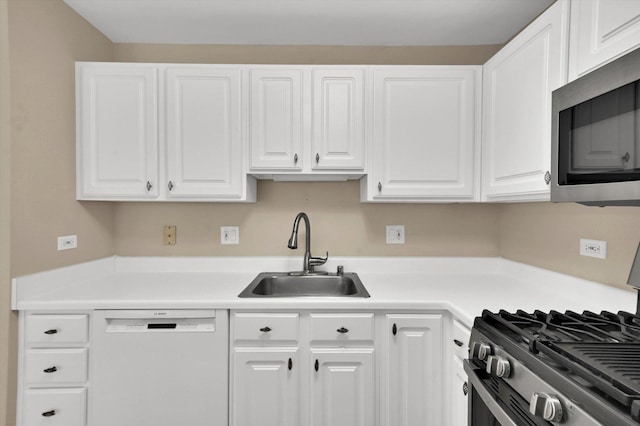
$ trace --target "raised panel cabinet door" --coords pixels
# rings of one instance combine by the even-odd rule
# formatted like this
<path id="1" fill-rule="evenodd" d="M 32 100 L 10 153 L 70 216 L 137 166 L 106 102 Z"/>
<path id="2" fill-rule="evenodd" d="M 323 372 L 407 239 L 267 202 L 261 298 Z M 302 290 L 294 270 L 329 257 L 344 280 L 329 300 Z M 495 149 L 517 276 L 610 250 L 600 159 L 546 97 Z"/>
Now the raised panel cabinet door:
<path id="1" fill-rule="evenodd" d="M 302 166 L 302 148 L 304 133 L 303 115 L 304 111 L 303 94 L 304 68 L 291 69 L 278 67 L 278 69 L 260 68 L 249 68 L 249 135 L 250 169 L 273 169 L 300 170 Z"/>
<path id="2" fill-rule="evenodd" d="M 148 65 L 124 64 L 76 63 L 77 131 L 77 199 L 138 199 L 155 198 L 158 194 L 158 97 L 157 68 Z"/>
<path id="3" fill-rule="evenodd" d="M 552 6 L 484 65 L 483 74 L 484 93 L 482 156 L 483 199 L 500 201 L 515 200 L 527 201 L 548 200 L 550 192 L 545 176 L 551 169 L 551 92 L 566 83 L 569 6 L 568 0 L 560 0 Z"/>
<path id="4" fill-rule="evenodd" d="M 312 169 L 351 169 L 364 170 L 365 124 L 365 68 L 355 69 L 312 69 L 312 96 L 313 100 L 312 127 Z"/>
<path id="5" fill-rule="evenodd" d="M 382 388 L 381 425 L 386 426 L 439 426 L 443 424 L 444 385 L 443 366 L 443 343 L 442 316 L 438 314 L 387 314 L 386 319 L 386 362 L 383 366 Z"/>
<path id="6" fill-rule="evenodd" d="M 376 417 L 374 362 L 374 348 L 311 348 L 311 426 L 368 426 L 375 425 Z"/>
<path id="7" fill-rule="evenodd" d="M 232 395 L 231 394 L 232 426 L 299 426 L 299 369 L 298 348 L 242 348 L 236 347 L 233 352 Z"/>
<path id="8" fill-rule="evenodd" d="M 166 72 L 166 133 L 167 155 L 167 190 L 168 198 L 190 197 L 205 198 L 209 197 L 238 198 L 242 196 L 242 172 L 241 109 L 241 68 L 229 69 L 213 67 L 182 68 L 178 67 L 169 67 Z"/>
<path id="9" fill-rule="evenodd" d="M 640 2 L 631 0 L 571 0 L 571 28 L 569 56 L 569 81 L 573 80 L 631 51 L 640 46 Z"/>
<path id="10" fill-rule="evenodd" d="M 371 180 L 373 200 L 389 198 L 469 200 L 474 198 L 476 145 L 479 140 L 480 74 L 481 67 L 466 66 L 403 68 L 373 68 L 373 171 Z"/>

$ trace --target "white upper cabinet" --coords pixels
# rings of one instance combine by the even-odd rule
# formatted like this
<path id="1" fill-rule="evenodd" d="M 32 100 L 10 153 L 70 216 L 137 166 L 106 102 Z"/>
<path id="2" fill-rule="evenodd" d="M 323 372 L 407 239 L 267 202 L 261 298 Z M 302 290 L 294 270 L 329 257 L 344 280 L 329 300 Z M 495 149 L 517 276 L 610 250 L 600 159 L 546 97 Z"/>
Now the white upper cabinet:
<path id="1" fill-rule="evenodd" d="M 373 128 L 369 173 L 362 183 L 362 199 L 368 201 L 471 201 L 477 199 L 479 188 L 474 182 L 479 175 L 478 167 L 481 94 L 481 66 L 434 66 L 406 67 L 395 66 L 391 67 L 371 67 L 370 76 L 373 86 L 372 114 Z"/>
<path id="2" fill-rule="evenodd" d="M 213 65 L 179 66 L 152 64 L 91 63 L 77 63 L 77 198 L 83 200 L 144 201 L 255 201 L 255 180 L 245 175 L 242 140 L 242 67 L 222 67 Z"/>
<path id="3" fill-rule="evenodd" d="M 573 80 L 606 63 L 640 46 L 640 2 L 635 0 L 571 0 L 571 29 L 570 40 L 569 81 Z"/>
<path id="4" fill-rule="evenodd" d="M 365 67 L 350 68 L 298 66 L 258 66 L 249 68 L 249 116 L 248 120 L 249 134 L 250 171 L 259 176 L 289 175 L 292 180 L 297 175 L 316 175 L 315 179 L 322 179 L 322 175 L 326 176 L 362 174 L 364 170 L 365 117 L 364 112 L 364 83 Z"/>
<path id="5" fill-rule="evenodd" d="M 77 137 L 77 199 L 155 199 L 158 195 L 158 71 L 156 66 L 119 64 L 104 66 L 100 64 L 77 64 L 76 69 Z"/>
<path id="6" fill-rule="evenodd" d="M 226 196 L 233 198 L 242 193 L 243 170 L 242 165 L 241 110 L 241 69 L 235 68 L 199 67 L 169 67 L 166 72 L 166 157 L 168 198 L 191 197 L 210 197 L 213 193 L 220 197 Z"/>
<path id="7" fill-rule="evenodd" d="M 303 131 L 304 127 L 303 116 L 304 109 L 303 100 L 304 68 L 297 68 L 269 67 L 249 69 L 249 124 L 250 166 L 251 170 L 269 170 L 273 169 L 290 170 L 302 170 L 302 148 L 304 135 Z"/>
<path id="8" fill-rule="evenodd" d="M 312 112 L 312 168 L 317 170 L 328 169 L 343 169 L 364 170 L 365 164 L 364 150 L 365 146 L 365 92 L 364 88 L 365 78 L 364 68 L 350 69 L 325 68 L 312 70 L 313 107 Z"/>
<path id="9" fill-rule="evenodd" d="M 566 83 L 569 6 L 569 0 L 559 0 L 488 61 L 484 66 L 483 79 L 482 199 L 486 201 L 532 201 L 549 199 L 548 174 L 550 170 L 551 130 L 551 92 Z"/>

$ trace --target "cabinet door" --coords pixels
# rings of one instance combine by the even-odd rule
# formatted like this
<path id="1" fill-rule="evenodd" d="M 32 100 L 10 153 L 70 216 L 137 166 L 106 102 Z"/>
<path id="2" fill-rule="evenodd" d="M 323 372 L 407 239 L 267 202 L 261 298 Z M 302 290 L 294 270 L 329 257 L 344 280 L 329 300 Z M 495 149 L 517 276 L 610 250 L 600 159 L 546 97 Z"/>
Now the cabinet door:
<path id="1" fill-rule="evenodd" d="M 355 69 L 313 69 L 312 74 L 313 96 L 312 135 L 312 169 L 347 169 L 364 170 L 364 148 L 365 126 L 364 97 L 365 68 Z"/>
<path id="2" fill-rule="evenodd" d="M 235 348 L 233 354 L 233 375 L 231 403 L 232 411 L 232 426 L 297 426 L 299 422 L 299 388 L 298 383 L 299 375 L 298 348 L 283 348 Z"/>
<path id="3" fill-rule="evenodd" d="M 120 65 L 79 63 L 76 68 L 77 76 L 77 199 L 136 199 L 155 198 L 158 194 L 158 130 L 157 68 L 145 65 Z"/>
<path id="4" fill-rule="evenodd" d="M 190 197 L 195 198 L 219 197 L 238 198 L 242 196 L 241 99 L 241 68 L 229 69 L 214 67 L 192 68 L 169 67 L 166 72 L 166 110 L 167 182 L 168 198 Z"/>
<path id="5" fill-rule="evenodd" d="M 524 200 L 548 200 L 550 192 L 545 176 L 550 171 L 551 131 L 551 92 L 566 83 L 566 65 L 569 6 L 568 0 L 562 0 L 557 2 L 484 65 L 483 152 L 483 199 L 491 201 Z"/>
<path id="6" fill-rule="evenodd" d="M 386 316 L 387 342 L 386 363 L 383 367 L 382 388 L 382 426 L 439 426 L 443 424 L 443 371 L 442 366 L 444 362 L 443 349 L 442 316 L 437 314 L 390 314 Z"/>
<path id="7" fill-rule="evenodd" d="M 311 355 L 312 376 L 311 383 L 311 426 L 370 426 L 375 424 L 376 405 L 375 401 L 374 358 L 374 348 L 368 348 L 348 349 L 344 348 L 311 348 Z"/>
<path id="8" fill-rule="evenodd" d="M 287 69 L 279 67 L 278 69 L 263 69 L 257 68 L 249 70 L 249 128 L 250 166 L 252 170 L 269 169 L 302 170 L 302 148 L 304 133 L 304 109 L 303 98 L 304 68 L 298 68 Z"/>
<path id="9" fill-rule="evenodd" d="M 373 200 L 397 199 L 474 200 L 474 169 L 476 144 L 478 140 L 480 96 L 480 67 L 452 67 L 390 68 L 374 68 L 372 72 L 373 86 L 373 169 L 369 184 Z"/>
<path id="10" fill-rule="evenodd" d="M 606 63 L 640 46 L 640 2 L 627 0 L 571 0 L 571 28 L 569 56 L 569 80 L 573 80 Z"/>
<path id="11" fill-rule="evenodd" d="M 86 425 L 86 408 L 87 392 L 85 388 L 67 388 L 63 389 L 30 389 L 25 392 L 22 419 L 22 426 L 82 426 Z"/>

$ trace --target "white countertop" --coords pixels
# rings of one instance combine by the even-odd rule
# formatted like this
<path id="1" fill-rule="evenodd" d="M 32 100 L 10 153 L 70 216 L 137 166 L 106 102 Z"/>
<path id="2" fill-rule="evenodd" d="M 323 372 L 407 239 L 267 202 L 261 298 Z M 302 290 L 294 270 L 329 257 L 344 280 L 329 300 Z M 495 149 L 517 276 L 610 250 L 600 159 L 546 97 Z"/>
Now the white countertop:
<path id="1" fill-rule="evenodd" d="M 329 298 L 325 297 L 283 298 L 237 298 L 239 294 L 259 272 L 296 270 L 300 268 L 301 259 L 297 257 L 112 257 L 13 279 L 12 310 L 130 309 L 213 308 L 266 310 L 300 309 L 391 310 L 447 310 L 469 327 L 482 310 L 548 310 L 636 311 L 636 293 L 498 258 L 453 258 L 397 257 L 367 258 L 347 257 L 330 259 L 326 269 L 332 271 L 343 264 L 346 272 L 356 272 L 370 294 L 371 298 Z"/>

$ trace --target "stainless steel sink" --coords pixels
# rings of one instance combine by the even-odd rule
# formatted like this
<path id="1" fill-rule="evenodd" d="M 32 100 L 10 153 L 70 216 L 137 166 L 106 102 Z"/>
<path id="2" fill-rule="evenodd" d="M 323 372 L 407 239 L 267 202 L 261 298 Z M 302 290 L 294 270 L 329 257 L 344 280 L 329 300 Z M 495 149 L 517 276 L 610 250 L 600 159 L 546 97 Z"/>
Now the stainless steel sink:
<path id="1" fill-rule="evenodd" d="M 355 273 L 316 275 L 291 275 L 287 273 L 260 273 L 237 297 L 244 298 L 281 297 L 359 297 L 366 298 L 371 297 L 358 277 Z"/>

